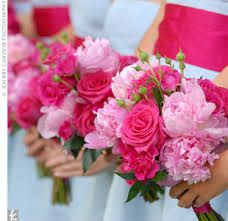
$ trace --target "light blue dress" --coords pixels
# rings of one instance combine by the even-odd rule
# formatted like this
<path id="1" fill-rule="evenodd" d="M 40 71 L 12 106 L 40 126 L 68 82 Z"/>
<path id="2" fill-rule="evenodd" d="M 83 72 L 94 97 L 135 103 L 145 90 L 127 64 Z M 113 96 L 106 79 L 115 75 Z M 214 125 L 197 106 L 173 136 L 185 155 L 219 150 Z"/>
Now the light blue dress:
<path id="1" fill-rule="evenodd" d="M 185 221 L 195 221 L 196 219 L 195 215 L 191 209 L 185 209 L 177 207 L 177 200 L 171 199 L 169 196 L 169 188 L 167 188 L 165 193 L 164 202 L 164 206 L 163 210 L 162 221 L 169 221 L 174 219 L 177 220 L 181 220 L 184 218 Z M 224 0 L 206 0 L 202 1 L 188 0 L 167 0 L 168 3 L 172 3 L 180 5 L 189 6 L 195 8 L 203 9 L 209 11 L 226 15 L 228 15 L 228 3 Z M 196 66 L 191 65 L 187 65 L 185 71 L 187 77 L 199 78 L 201 77 L 209 79 L 213 79 L 219 74 L 211 70 L 207 70 Z M 211 201 L 212 207 L 224 217 L 226 221 L 228 221 L 228 190 L 222 194 Z M 179 64 L 173 61 L 177 69 Z"/>
<path id="2" fill-rule="evenodd" d="M 104 35 L 106 37 L 110 40 L 113 46 L 119 53 L 127 55 L 133 55 L 140 41 L 153 21 L 159 9 L 159 5 L 147 1 L 133 0 L 116 0 L 110 8 L 105 22 Z M 163 199 L 156 202 L 154 204 L 146 203 L 142 197 L 139 197 L 128 203 L 123 203 L 126 201 L 128 192 L 130 187 L 125 181 L 116 175 L 114 175 L 113 181 L 110 190 L 106 207 L 103 221 L 140 221 L 138 220 L 147 221 L 160 221 L 162 213 Z"/>

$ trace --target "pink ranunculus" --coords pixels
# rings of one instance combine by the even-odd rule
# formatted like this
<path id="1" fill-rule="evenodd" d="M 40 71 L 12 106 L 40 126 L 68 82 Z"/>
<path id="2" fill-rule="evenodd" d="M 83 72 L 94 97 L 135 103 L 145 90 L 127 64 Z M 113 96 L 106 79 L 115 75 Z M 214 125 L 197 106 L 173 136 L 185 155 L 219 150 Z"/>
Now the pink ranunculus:
<path id="1" fill-rule="evenodd" d="M 120 144 L 120 149 L 122 158 L 123 158 L 122 162 L 121 167 L 122 172 L 126 173 L 129 172 L 134 172 L 135 176 L 136 176 L 137 180 L 145 181 L 154 177 L 156 173 L 159 169 L 158 163 L 157 163 L 155 158 L 158 154 L 158 152 L 157 148 L 152 148 L 148 151 L 139 153 L 140 152 L 135 151 L 134 147 L 122 144 Z"/>
<path id="2" fill-rule="evenodd" d="M 172 137 L 185 136 L 195 136 L 200 138 L 204 137 L 216 139 L 222 139 L 228 135 L 228 122 L 224 115 L 225 114 L 213 114 L 217 106 L 213 103 L 207 102 L 205 95 L 202 89 L 198 84 L 197 80 L 183 80 L 182 85 L 181 92 L 176 92 L 167 97 L 166 95 L 162 111 L 162 115 L 164 122 L 165 126 L 165 130 L 168 135 Z"/>
<path id="3" fill-rule="evenodd" d="M 162 65 L 164 66 L 158 67 L 154 69 L 156 73 L 160 71 L 161 70 L 163 74 L 163 77 L 161 82 L 161 86 L 163 90 L 168 91 L 175 91 L 178 85 L 180 85 L 181 81 L 181 76 L 179 72 L 175 70 L 174 70 L 169 66 L 168 66 Z"/>
<path id="4" fill-rule="evenodd" d="M 98 39 L 94 40 L 90 37 L 87 37 L 83 43 L 83 45 L 78 48 L 76 53 L 80 67 L 81 71 L 81 74 L 92 73 L 102 70 L 104 72 L 116 73 L 119 69 L 120 65 L 119 63 L 119 59 L 118 55 L 112 48 L 109 41 L 105 39 Z"/>
<path id="5" fill-rule="evenodd" d="M 143 71 L 136 71 L 135 68 L 137 66 L 141 66 L 144 70 L 148 70 L 150 68 L 144 64 L 140 63 L 142 62 L 138 62 L 136 63 L 126 67 L 114 77 L 111 85 L 112 91 L 115 97 L 119 99 L 123 99 L 125 100 L 130 99 L 129 92 L 130 91 L 133 89 L 133 85 L 132 82 L 137 80 L 144 76 L 145 72 Z"/>
<path id="6" fill-rule="evenodd" d="M 28 39 L 24 37 L 20 34 L 15 34 L 17 35 L 10 35 L 8 38 L 8 59 L 9 63 L 13 65 L 25 59 L 29 58 L 29 57 L 36 52 L 36 48 L 35 47 Z"/>
<path id="7" fill-rule="evenodd" d="M 54 82 L 53 79 L 54 74 L 55 74 L 53 70 L 49 70 L 49 71 L 41 76 L 38 82 L 38 93 L 43 105 L 49 106 L 50 105 L 60 105 L 63 101 L 67 94 L 69 94 L 76 83 L 74 79 L 72 78 L 66 77 L 68 78 L 61 77 L 67 84 L 60 82 Z"/>
<path id="8" fill-rule="evenodd" d="M 91 74 L 84 75 L 77 85 L 77 88 L 79 95 L 80 96 L 89 102 L 93 104 L 98 103 L 105 100 L 108 97 L 112 95 L 111 91 L 111 87 L 112 75 L 109 73 L 107 73 L 100 71 L 90 75 Z"/>
<path id="9" fill-rule="evenodd" d="M 160 155 L 160 159 L 162 164 L 168 172 L 171 177 L 176 181 L 188 181 L 189 184 L 196 183 L 200 181 L 204 181 L 210 177 L 210 171 L 206 164 L 213 166 L 214 162 L 219 157 L 213 151 L 219 143 L 215 143 L 208 140 L 191 137 L 180 137 L 178 138 L 170 139 L 166 141 L 162 148 Z"/>
<path id="10" fill-rule="evenodd" d="M 163 129 L 162 119 L 159 114 L 159 109 L 153 100 L 143 100 L 136 104 L 133 108 L 124 121 L 121 131 L 121 136 L 123 143 L 132 146 L 136 151 L 140 153 L 140 152 L 147 151 L 154 147 L 158 148 L 159 150 L 164 142 L 166 136 Z"/>
<path id="11" fill-rule="evenodd" d="M 58 136 L 62 138 L 65 141 L 69 140 L 74 134 L 74 129 L 70 121 L 64 121 L 64 122 L 60 127 L 58 132 Z"/>
<path id="12" fill-rule="evenodd" d="M 41 105 L 40 101 L 36 98 L 31 96 L 26 96 L 28 97 L 23 97 L 19 102 L 16 108 L 15 117 L 17 124 L 21 127 L 25 129 L 26 129 L 32 126 L 36 125 L 38 120 L 41 115 L 40 108 L 41 110 Z"/>
<path id="13" fill-rule="evenodd" d="M 98 109 L 97 113 L 96 111 L 95 126 L 96 130 L 86 135 L 85 139 L 86 143 L 85 147 L 92 149 L 98 149 L 102 148 L 113 147 L 118 141 L 118 137 L 119 139 L 121 135 L 120 132 L 124 119 L 128 113 L 127 109 L 119 107 L 115 99 L 111 98 L 110 98 L 107 103 L 105 103 L 103 108 Z"/>
<path id="14" fill-rule="evenodd" d="M 89 133 L 95 130 L 94 119 L 95 119 L 95 115 L 93 112 L 95 107 L 93 105 L 89 104 L 76 104 L 75 106 L 73 118 L 73 124 L 76 130 L 80 135 L 84 137 L 85 136 Z"/>

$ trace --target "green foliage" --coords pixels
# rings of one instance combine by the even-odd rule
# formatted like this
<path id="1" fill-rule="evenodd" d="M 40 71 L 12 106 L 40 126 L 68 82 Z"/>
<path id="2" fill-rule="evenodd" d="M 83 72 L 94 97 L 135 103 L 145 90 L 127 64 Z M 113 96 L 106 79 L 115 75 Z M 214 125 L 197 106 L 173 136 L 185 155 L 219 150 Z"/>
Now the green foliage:
<path id="1" fill-rule="evenodd" d="M 131 180 L 135 179 L 135 176 L 133 172 L 127 173 L 123 173 L 115 172 L 115 174 L 126 180 Z"/>
<path id="2" fill-rule="evenodd" d="M 141 181 L 138 181 L 134 183 L 131 187 L 129 191 L 128 196 L 126 202 L 128 202 L 132 200 L 139 194 L 142 189 L 143 185 Z"/>
<path id="3" fill-rule="evenodd" d="M 79 136 L 74 136 L 74 137 L 65 143 L 64 146 L 67 150 L 71 151 L 75 157 L 77 157 L 80 151 L 84 145 L 85 143 L 84 138 Z"/>

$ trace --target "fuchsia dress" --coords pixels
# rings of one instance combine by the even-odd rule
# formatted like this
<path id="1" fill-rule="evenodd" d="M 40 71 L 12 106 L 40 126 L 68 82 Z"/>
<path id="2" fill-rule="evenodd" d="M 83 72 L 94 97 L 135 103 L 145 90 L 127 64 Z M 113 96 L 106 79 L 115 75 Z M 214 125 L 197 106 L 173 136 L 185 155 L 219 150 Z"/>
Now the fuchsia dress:
<path id="1" fill-rule="evenodd" d="M 203 78 L 214 79 L 219 72 L 223 70 L 224 67 L 228 65 L 228 1 L 224 0 L 206 0 L 202 1 L 188 0 L 168 0 L 167 2 L 164 20 L 162 22 L 159 29 L 159 38 L 155 46 L 155 52 L 158 50 L 161 54 L 174 59 L 180 48 L 182 49 L 186 56 L 186 66 L 185 75 L 188 77 L 194 77 L 198 78 L 202 76 Z M 190 210 L 179 208 L 177 205 L 177 201 L 170 198 L 168 193 L 169 191 L 167 187 L 163 208 L 162 221 L 168 221 L 173 219 L 177 220 L 194 221 L 196 220 L 194 213 Z M 228 221 L 228 190 L 222 194 L 211 201 L 213 208 L 217 211 Z M 177 62 L 173 61 L 176 68 L 178 68 Z M 154 220 L 152 216 L 150 220 Z"/>

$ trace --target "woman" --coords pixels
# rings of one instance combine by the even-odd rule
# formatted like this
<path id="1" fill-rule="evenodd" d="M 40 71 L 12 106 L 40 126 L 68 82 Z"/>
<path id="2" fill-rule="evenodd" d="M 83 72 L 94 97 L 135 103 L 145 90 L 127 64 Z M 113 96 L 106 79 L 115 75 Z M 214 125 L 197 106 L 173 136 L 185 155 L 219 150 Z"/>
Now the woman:
<path id="1" fill-rule="evenodd" d="M 219 0 L 215 1 L 211 0 L 197 2 L 192 0 L 187 1 L 179 0 L 168 0 L 166 6 L 163 20 L 159 28 L 159 36 L 155 45 L 152 44 L 156 40 L 152 37 L 156 32 L 154 31 L 155 23 L 153 23 L 141 42 L 139 46 L 142 50 L 150 52 L 154 49 L 155 54 L 158 50 L 162 54 L 173 59 L 181 47 L 186 55 L 186 63 L 185 75 L 188 77 L 201 77 L 211 79 L 217 77 L 215 82 L 220 85 L 227 87 L 227 69 L 223 69 L 228 65 L 228 59 L 227 57 L 228 51 L 225 45 L 228 40 L 228 5 L 225 1 Z M 227 157 L 227 151 L 220 154 L 220 158 L 212 169 L 212 178 L 204 183 L 188 186 L 183 182 L 172 188 L 170 195 L 174 198 L 179 198 L 178 205 L 182 207 L 200 206 L 207 201 L 217 197 L 211 201 L 214 209 L 220 213 L 223 217 L 227 217 L 228 205 L 227 201 L 228 191 L 219 196 L 217 196 L 226 189 L 225 184 L 227 181 L 227 176 L 223 176 L 221 172 L 226 167 Z M 188 221 L 197 219 L 191 210 L 185 210 L 177 207 L 176 202 L 169 197 L 167 188 L 164 202 L 163 221 L 173 219 L 180 220 L 184 217 Z M 158 24 L 163 16 L 162 10 L 156 21 Z M 171 62 L 178 68 L 177 62 L 173 61 Z M 218 74 L 223 70 L 222 74 Z"/>

